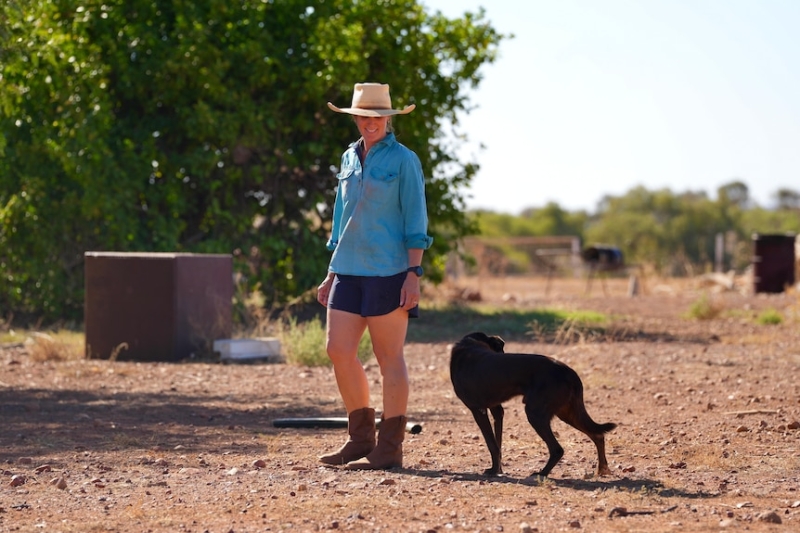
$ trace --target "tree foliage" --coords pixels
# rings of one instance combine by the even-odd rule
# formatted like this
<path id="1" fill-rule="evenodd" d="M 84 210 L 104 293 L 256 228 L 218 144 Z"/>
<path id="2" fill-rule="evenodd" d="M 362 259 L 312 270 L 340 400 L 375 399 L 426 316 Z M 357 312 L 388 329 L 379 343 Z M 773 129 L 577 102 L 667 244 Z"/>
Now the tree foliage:
<path id="1" fill-rule="evenodd" d="M 479 211 L 473 215 L 479 223 L 482 234 L 489 237 L 522 236 L 575 235 L 587 244 L 605 244 L 620 248 L 628 262 L 651 265 L 664 275 L 683 275 L 706 270 L 714 264 L 717 236 L 722 234 L 726 243 L 727 265 L 741 270 L 751 263 L 752 255 L 751 243 L 753 234 L 788 233 L 800 234 L 800 217 L 793 201 L 800 193 L 782 188 L 776 195 L 784 200 L 776 210 L 769 210 L 753 205 L 749 198 L 749 190 L 746 184 L 738 180 L 719 188 L 717 200 L 710 199 L 704 192 L 675 193 L 667 189 L 652 191 L 637 186 L 621 196 L 606 196 L 601 201 L 597 212 L 591 215 L 581 212 L 569 213 L 552 203 L 540 209 L 528 209 L 518 216 Z"/>
<path id="2" fill-rule="evenodd" d="M 775 194 L 776 202 L 780 210 L 791 210 L 800 211 L 800 192 L 785 188 L 780 188 Z"/>
<path id="3" fill-rule="evenodd" d="M 731 204 L 726 198 L 716 203 L 701 193 L 687 193 L 676 195 L 669 190 L 649 191 L 639 186 L 621 197 L 607 199 L 604 210 L 595 222 L 587 230 L 586 239 L 611 243 L 622 248 L 631 260 L 657 265 L 664 273 L 686 273 L 679 270 L 686 265 L 713 262 L 716 235 L 730 230 L 735 227 L 740 203 Z"/>
<path id="4" fill-rule="evenodd" d="M 550 202 L 542 208 L 535 209 L 531 208 L 522 212 L 520 216 L 485 211 L 477 213 L 476 219 L 481 235 L 488 237 L 549 236 L 577 236 L 582 235 L 589 216 L 584 212 L 578 212 L 572 213 L 563 209 L 556 202 Z"/>
<path id="5" fill-rule="evenodd" d="M 324 102 L 349 103 L 355 81 L 389 82 L 396 106 L 417 103 L 417 111 L 394 122 L 399 140 L 418 153 L 425 171 L 434 248 L 427 257 L 436 266 L 457 237 L 474 231 L 458 191 L 472 179 L 477 166 L 457 160 L 447 131 L 470 106 L 468 91 L 480 83 L 480 66 L 492 62 L 502 39 L 480 12 L 453 19 L 425 11 L 416 0 L 282 0 L 276 3 L 259 0 L 88 0 L 77 4 L 66 0 L 18 0 L 1 6 L 0 61 L 3 65 L 0 98 L 0 310 L 47 319 L 80 318 L 83 304 L 83 253 L 89 250 L 202 252 L 234 253 L 236 269 L 248 290 L 259 288 L 269 302 L 282 302 L 315 286 L 323 276 L 328 255 L 324 248 L 340 153 L 358 134 L 352 122 L 327 110 Z"/>

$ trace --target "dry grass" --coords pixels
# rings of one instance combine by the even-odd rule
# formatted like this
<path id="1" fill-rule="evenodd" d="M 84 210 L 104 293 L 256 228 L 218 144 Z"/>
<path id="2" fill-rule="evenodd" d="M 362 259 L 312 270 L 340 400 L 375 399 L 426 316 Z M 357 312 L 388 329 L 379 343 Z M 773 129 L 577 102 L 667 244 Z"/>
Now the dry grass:
<path id="1" fill-rule="evenodd" d="M 686 314 L 687 318 L 690 318 L 700 320 L 710 320 L 719 317 L 725 309 L 724 304 L 718 300 L 711 297 L 706 293 L 704 293 L 694 302 L 692 304 Z"/>
<path id="2" fill-rule="evenodd" d="M 33 332 L 26 342 L 31 359 L 38 362 L 51 361 L 56 361 L 60 362 L 81 359 L 84 357 L 84 336 L 82 332 L 64 331 L 60 331 L 49 334 L 37 332 Z"/>

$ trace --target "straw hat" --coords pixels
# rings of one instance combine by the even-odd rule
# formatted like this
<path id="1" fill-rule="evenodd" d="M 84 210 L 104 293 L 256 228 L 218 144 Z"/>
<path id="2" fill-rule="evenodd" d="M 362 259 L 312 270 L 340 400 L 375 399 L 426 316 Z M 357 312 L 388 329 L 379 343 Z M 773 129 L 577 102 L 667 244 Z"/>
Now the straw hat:
<path id="1" fill-rule="evenodd" d="M 347 108 L 340 108 L 328 102 L 328 107 L 335 112 L 368 117 L 376 117 L 389 116 L 401 114 L 407 114 L 414 110 L 416 106 L 413 104 L 408 106 L 401 110 L 392 108 L 389 90 L 389 85 L 377 83 L 357 83 L 354 87 L 353 99 L 351 107 Z"/>

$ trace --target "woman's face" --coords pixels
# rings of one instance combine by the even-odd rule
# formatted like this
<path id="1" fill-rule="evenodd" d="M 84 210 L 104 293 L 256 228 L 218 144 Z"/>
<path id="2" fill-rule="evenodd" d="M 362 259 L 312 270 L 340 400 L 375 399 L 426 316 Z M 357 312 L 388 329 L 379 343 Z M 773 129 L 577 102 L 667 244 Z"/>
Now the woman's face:
<path id="1" fill-rule="evenodd" d="M 371 145 L 379 141 L 385 137 L 387 129 L 387 124 L 390 119 L 388 116 L 380 117 L 366 117 L 355 115 L 355 121 L 358 129 L 367 144 Z"/>

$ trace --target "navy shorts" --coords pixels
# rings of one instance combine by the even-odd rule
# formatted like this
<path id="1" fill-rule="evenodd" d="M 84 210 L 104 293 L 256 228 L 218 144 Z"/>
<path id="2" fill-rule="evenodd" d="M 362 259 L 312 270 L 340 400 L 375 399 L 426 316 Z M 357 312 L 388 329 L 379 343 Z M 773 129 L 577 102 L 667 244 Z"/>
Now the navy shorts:
<path id="1" fill-rule="evenodd" d="M 400 295 L 403 284 L 407 275 L 406 271 L 396 275 L 387 277 L 367 276 L 356 276 L 336 274 L 329 295 L 328 304 L 329 308 L 357 314 L 363 317 L 378 316 L 389 314 L 400 307 Z M 408 311 L 409 318 L 418 318 L 420 309 L 416 306 Z"/>

